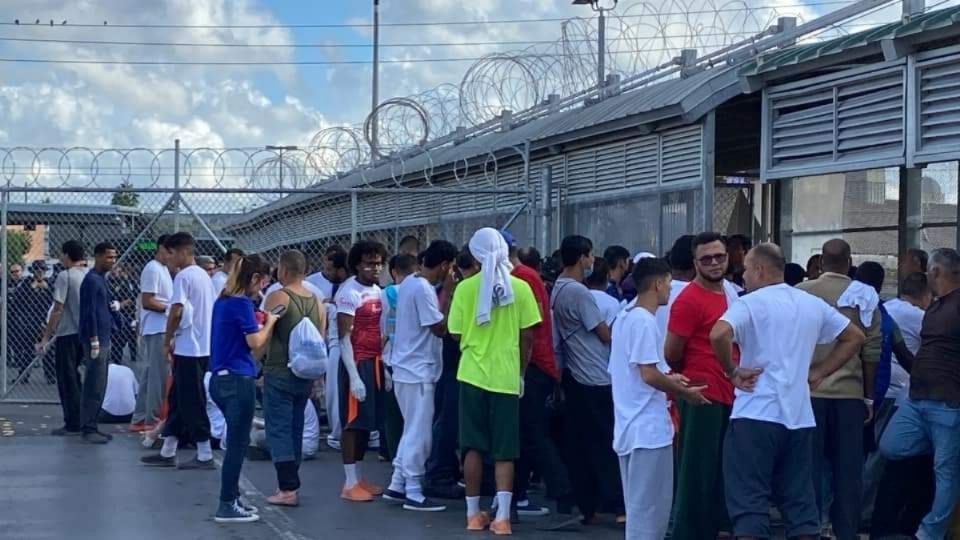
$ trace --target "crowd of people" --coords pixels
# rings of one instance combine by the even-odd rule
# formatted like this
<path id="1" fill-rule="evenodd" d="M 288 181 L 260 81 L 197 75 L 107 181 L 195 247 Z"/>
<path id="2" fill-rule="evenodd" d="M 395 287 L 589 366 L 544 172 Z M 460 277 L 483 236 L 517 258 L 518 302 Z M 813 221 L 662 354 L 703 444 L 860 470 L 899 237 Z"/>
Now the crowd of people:
<path id="1" fill-rule="evenodd" d="M 214 470 L 213 450 L 224 450 L 217 522 L 250 522 L 260 518 L 238 489 L 243 462 L 249 455 L 272 459 L 278 482 L 269 504 L 299 506 L 300 464 L 319 450 L 321 417 L 327 418 L 327 444 L 343 455 L 342 499 L 347 502 L 391 501 L 410 511 L 444 512 L 443 499 L 466 499 L 466 529 L 509 536 L 517 516 L 536 516 L 539 530 L 577 529 L 608 518 L 624 525 L 627 539 L 769 538 L 781 526 L 787 537 L 855 539 L 858 534 L 944 538 L 960 492 L 960 345 L 960 255 L 954 249 L 910 250 L 899 260 L 899 298 L 882 301 L 886 269 L 872 261 L 854 266 L 849 243 L 830 239 L 805 268 L 787 263 L 779 246 L 708 232 L 680 237 L 664 257 L 610 245 L 597 257 L 591 239 L 569 235 L 546 260 L 533 248 L 518 246 L 510 233 L 483 227 L 462 248 L 438 239 L 422 249 L 416 237 L 404 238 L 394 256 L 371 239 L 327 249 L 314 274 L 303 252 L 288 250 L 274 260 L 232 249 L 221 266 L 199 254 L 189 233 L 165 235 L 137 280 L 114 267 L 118 253 L 110 243 L 97 244 L 89 270 L 82 243 L 71 241 L 62 245 L 61 270 L 51 284 L 41 260 L 11 292 L 22 304 L 43 306 L 38 316 L 13 317 L 16 335 L 39 335 L 34 351 L 15 349 L 17 359 L 55 350 L 42 372 L 59 390 L 65 425 L 52 433 L 102 445 L 111 441 L 98 422 L 126 422 L 160 452 L 142 457 L 144 466 Z M 388 486 L 377 486 L 363 470 L 364 458 L 373 450 L 393 465 Z M 139 364 L 138 375 L 121 366 L 123 349 Z M 533 482 L 541 483 L 548 507 L 531 496 Z M 196 448 L 191 460 L 177 457 L 185 448 Z M 493 498 L 489 511 L 481 509 L 481 496 Z"/>

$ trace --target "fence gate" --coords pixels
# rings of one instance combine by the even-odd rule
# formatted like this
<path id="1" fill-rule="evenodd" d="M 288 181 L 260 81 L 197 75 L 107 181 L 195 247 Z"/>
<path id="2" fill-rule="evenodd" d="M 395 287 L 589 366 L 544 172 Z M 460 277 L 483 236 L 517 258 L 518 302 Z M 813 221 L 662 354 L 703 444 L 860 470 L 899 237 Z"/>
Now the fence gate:
<path id="1" fill-rule="evenodd" d="M 422 250 L 433 239 L 446 238 L 459 244 L 478 226 L 509 227 L 521 241 L 530 241 L 527 194 L 518 180 L 506 186 L 446 185 L 439 183 L 409 187 L 398 177 L 379 185 L 369 182 L 345 186 L 320 158 L 330 151 L 277 152 L 254 149 L 179 149 L 178 145 L 170 149 L 0 149 L 0 257 L 4 262 L 0 290 L 0 401 L 59 402 L 53 345 L 38 351 L 37 347 L 53 304 L 54 282 L 63 265 L 59 260 L 62 243 L 75 239 L 84 245 L 88 266 L 92 266 L 94 245 L 108 241 L 118 249 L 119 259 L 107 282 L 122 306 L 115 318 L 112 360 L 139 370 L 138 347 L 139 278 L 142 267 L 153 258 L 158 236 L 178 231 L 191 232 L 197 241 L 197 254 L 219 261 L 230 246 L 263 254 L 273 263 L 284 249 L 298 248 L 306 254 L 311 271 L 321 270 L 326 250 L 335 244 L 345 248 L 360 237 L 381 241 L 390 253 L 397 253 L 404 238 L 414 237 Z"/>

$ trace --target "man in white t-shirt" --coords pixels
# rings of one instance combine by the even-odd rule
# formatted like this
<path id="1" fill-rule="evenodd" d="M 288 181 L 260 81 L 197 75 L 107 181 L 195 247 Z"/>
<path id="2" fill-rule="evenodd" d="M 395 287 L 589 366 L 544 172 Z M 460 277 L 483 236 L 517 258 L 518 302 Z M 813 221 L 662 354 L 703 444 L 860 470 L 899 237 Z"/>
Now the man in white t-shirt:
<path id="1" fill-rule="evenodd" d="M 595 257 L 594 262 L 593 270 L 590 275 L 585 277 L 584 284 L 590 291 L 591 295 L 595 301 L 603 319 L 608 326 L 612 326 L 614 321 L 621 309 L 620 301 L 608 294 L 607 289 L 609 285 L 609 267 L 605 259 Z"/>
<path id="2" fill-rule="evenodd" d="M 744 280 L 750 293 L 731 305 L 710 333 L 711 345 L 726 375 L 736 388 L 731 420 L 725 438 L 722 458 L 727 506 L 735 537 L 768 538 L 772 536 L 769 520 L 769 507 L 776 502 L 781 509 L 788 538 L 814 538 L 820 534 L 820 522 L 813 476 L 813 440 L 815 424 L 810 392 L 857 353 L 865 340 L 863 332 L 846 317 L 821 299 L 785 284 L 782 279 L 786 263 L 779 247 L 769 242 L 754 247 L 744 260 Z M 835 346 L 826 359 L 811 369 L 811 362 L 816 345 L 835 342 Z M 733 342 L 740 346 L 740 367 L 733 362 Z"/>
<path id="3" fill-rule="evenodd" d="M 612 329 L 611 357 L 609 367 L 612 382 L 615 420 L 613 447 L 619 458 L 626 513 L 626 539 L 660 540 L 667 535 L 673 492 L 673 425 L 668 409 L 666 392 L 697 404 L 708 403 L 702 394 L 705 387 L 689 387 L 684 376 L 667 374 L 669 370 L 664 359 L 655 313 L 660 306 L 666 305 L 669 297 L 671 277 L 669 267 L 661 259 L 647 258 L 636 264 L 632 274 L 638 295 L 618 316 Z"/>
<path id="4" fill-rule="evenodd" d="M 157 248 L 153 259 L 145 265 L 140 277 L 140 297 L 139 328 L 142 341 L 140 350 L 144 365 L 142 390 L 138 396 L 136 409 L 132 418 L 131 431 L 139 432 L 151 430 L 160 421 L 160 411 L 165 394 L 166 382 L 169 372 L 169 365 L 163 351 L 168 309 L 173 290 L 173 282 L 168 265 L 170 253 L 164 245 L 169 236 L 161 235 L 157 241 Z"/>
<path id="5" fill-rule="evenodd" d="M 121 424 L 130 422 L 136 405 L 139 387 L 133 370 L 125 366 L 110 363 L 108 367 L 107 380 L 102 404 L 98 419 L 98 423 L 106 423 Z"/>
<path id="6" fill-rule="evenodd" d="M 442 337 L 447 332 L 444 313 L 440 309 L 436 286 L 442 283 L 447 287 L 452 287 L 452 268 L 458 252 L 457 247 L 447 241 L 436 240 L 424 251 L 421 273 L 406 276 L 398 286 L 395 330 L 392 348 L 393 389 L 403 418 L 403 432 L 393 465 L 394 469 L 390 485 L 384 493 L 384 498 L 404 502 L 403 509 L 415 511 L 441 511 L 447 508 L 426 498 L 423 493 L 423 478 L 432 443 L 435 386 L 442 372 Z"/>
<path id="7" fill-rule="evenodd" d="M 900 292 L 900 298 L 892 299 L 884 303 L 884 308 L 900 329 L 906 347 L 915 355 L 919 350 L 921 341 L 920 333 L 925 312 L 932 302 L 932 294 L 925 273 L 916 273 L 906 277 L 901 283 Z M 909 392 L 909 374 L 900 363 L 898 359 L 894 356 L 891 367 L 890 384 L 886 397 L 888 399 L 899 400 L 906 397 Z"/>
<path id="8" fill-rule="evenodd" d="M 211 277 L 216 293 L 219 294 L 225 287 L 229 275 L 233 270 L 238 261 L 240 261 L 244 255 L 243 251 L 237 248 L 232 248 L 225 253 L 224 258 L 224 263 L 222 269 L 215 272 Z"/>
<path id="9" fill-rule="evenodd" d="M 145 465 L 161 467 L 177 467 L 181 469 L 214 469 L 213 456 L 210 444 L 210 425 L 205 406 L 206 401 L 202 383 L 209 359 L 212 312 L 216 294 L 213 283 L 205 271 L 195 264 L 194 253 L 195 242 L 191 234 L 182 232 L 171 235 L 164 244 L 171 253 L 172 263 L 179 269 L 173 281 L 172 295 L 165 333 L 164 356 L 173 355 L 173 385 L 170 391 L 169 414 L 163 430 L 164 442 L 160 454 L 141 458 Z M 197 443 L 197 455 L 192 461 L 176 463 L 177 446 L 180 441 Z"/>
<path id="10" fill-rule="evenodd" d="M 334 245 L 327 248 L 324 253 L 321 270 L 308 276 L 303 282 L 314 286 L 322 292 L 329 303 L 327 307 L 328 333 L 328 357 L 324 388 L 325 405 L 330 432 L 327 438 L 327 444 L 332 448 L 340 450 L 340 440 L 341 428 L 339 408 L 339 383 L 338 378 L 340 357 L 336 323 L 336 309 L 333 303 L 340 286 L 348 277 L 347 264 L 347 253 L 340 245 Z"/>

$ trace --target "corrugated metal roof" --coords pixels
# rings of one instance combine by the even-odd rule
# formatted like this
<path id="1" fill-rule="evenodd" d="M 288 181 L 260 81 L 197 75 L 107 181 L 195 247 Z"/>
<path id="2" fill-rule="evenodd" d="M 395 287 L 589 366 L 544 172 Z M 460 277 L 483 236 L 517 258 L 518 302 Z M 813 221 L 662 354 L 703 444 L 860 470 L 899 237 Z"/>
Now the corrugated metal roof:
<path id="1" fill-rule="evenodd" d="M 472 139 L 403 158 L 401 168 L 397 159 L 363 171 L 357 171 L 324 184 L 325 188 L 352 188 L 391 180 L 394 176 L 409 175 L 442 167 L 492 154 L 500 155 L 529 141 L 532 145 L 532 150 L 552 144 L 560 139 L 574 138 L 578 132 L 593 128 L 602 128 L 604 124 L 635 119 L 637 125 L 673 117 L 683 117 L 692 124 L 703 113 L 706 105 L 714 106 L 740 92 L 737 68 L 724 66 L 704 70 L 685 78 L 674 78 L 609 97 L 599 102 L 555 113 L 515 126 L 508 130 L 489 133 Z M 301 194 L 291 196 L 249 212 L 240 221 L 248 223 L 262 215 L 325 195 Z"/>
<path id="2" fill-rule="evenodd" d="M 896 22 L 880 26 L 872 29 L 827 41 L 808 45 L 800 45 L 772 53 L 763 54 L 755 61 L 740 70 L 740 76 L 752 76 L 775 71 L 789 65 L 795 65 L 852 49 L 876 44 L 883 40 L 903 38 L 938 29 L 947 28 L 960 23 L 960 6 L 940 10 L 932 11 L 913 17 L 909 22 Z"/>

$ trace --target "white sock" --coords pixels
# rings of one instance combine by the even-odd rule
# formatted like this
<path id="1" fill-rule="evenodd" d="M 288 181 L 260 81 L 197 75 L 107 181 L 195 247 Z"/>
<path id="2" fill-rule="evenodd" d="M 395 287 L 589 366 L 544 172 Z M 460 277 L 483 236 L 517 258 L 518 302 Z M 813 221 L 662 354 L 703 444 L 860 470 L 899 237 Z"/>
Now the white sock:
<path id="1" fill-rule="evenodd" d="M 209 440 L 205 441 L 201 441 L 196 443 L 197 449 L 197 459 L 200 461 L 209 461 L 213 459 L 211 444 Z"/>
<path id="2" fill-rule="evenodd" d="M 164 440 L 160 453 L 161 457 L 168 458 L 175 457 L 177 449 L 178 443 L 177 437 L 171 436 L 167 436 Z"/>
<path id="3" fill-rule="evenodd" d="M 345 478 L 345 488 L 348 489 L 354 487 L 358 482 L 358 468 L 356 464 L 344 464 Z"/>
<path id="4" fill-rule="evenodd" d="M 510 520 L 512 496 L 513 496 L 512 492 L 498 491 L 496 497 L 498 505 L 496 515 L 496 520 Z"/>
<path id="5" fill-rule="evenodd" d="M 478 496 L 474 497 L 468 496 L 465 497 L 466 501 L 466 512 L 468 518 L 472 517 L 480 512 L 480 497 Z"/>

